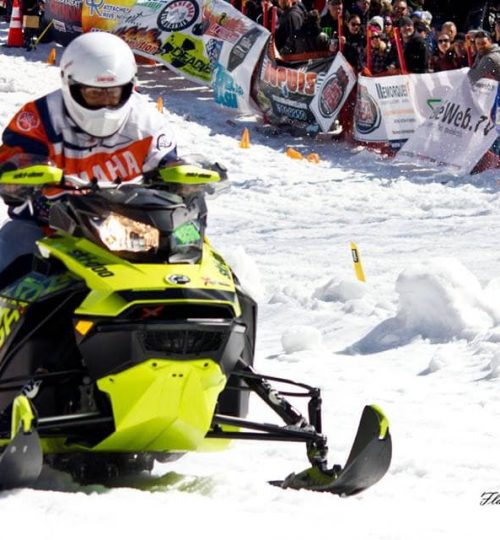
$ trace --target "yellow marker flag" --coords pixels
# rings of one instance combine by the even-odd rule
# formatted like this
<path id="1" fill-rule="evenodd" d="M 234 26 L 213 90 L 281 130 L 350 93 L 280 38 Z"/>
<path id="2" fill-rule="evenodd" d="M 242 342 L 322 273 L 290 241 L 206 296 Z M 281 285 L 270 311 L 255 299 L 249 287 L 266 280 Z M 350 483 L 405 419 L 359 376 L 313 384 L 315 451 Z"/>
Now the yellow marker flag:
<path id="1" fill-rule="evenodd" d="M 354 242 L 351 242 L 350 245 L 352 258 L 353 258 L 355 273 L 358 280 L 364 282 L 366 281 L 364 273 L 358 248 Z"/>

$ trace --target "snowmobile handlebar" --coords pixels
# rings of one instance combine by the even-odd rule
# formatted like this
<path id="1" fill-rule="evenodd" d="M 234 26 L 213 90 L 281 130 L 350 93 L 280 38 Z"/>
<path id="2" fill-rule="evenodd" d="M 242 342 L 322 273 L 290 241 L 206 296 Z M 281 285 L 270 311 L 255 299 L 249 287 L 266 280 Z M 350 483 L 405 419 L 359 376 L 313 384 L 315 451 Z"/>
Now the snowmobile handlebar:
<path id="1" fill-rule="evenodd" d="M 65 174 L 63 169 L 57 167 L 47 157 L 28 154 L 19 154 L 12 157 L 0 166 L 0 186 L 19 186 L 36 188 L 51 187 L 57 187 L 70 190 L 94 187 L 105 188 L 115 188 L 123 183 L 119 178 L 113 181 L 100 181 L 96 179 L 87 180 L 75 175 Z M 193 189 L 200 188 L 205 185 L 217 183 L 227 178 L 227 171 L 225 167 L 217 162 L 210 163 L 200 156 L 193 156 L 157 168 L 152 171 L 146 172 L 126 182 L 128 184 L 157 185 L 165 184 L 175 186 L 189 186 Z"/>

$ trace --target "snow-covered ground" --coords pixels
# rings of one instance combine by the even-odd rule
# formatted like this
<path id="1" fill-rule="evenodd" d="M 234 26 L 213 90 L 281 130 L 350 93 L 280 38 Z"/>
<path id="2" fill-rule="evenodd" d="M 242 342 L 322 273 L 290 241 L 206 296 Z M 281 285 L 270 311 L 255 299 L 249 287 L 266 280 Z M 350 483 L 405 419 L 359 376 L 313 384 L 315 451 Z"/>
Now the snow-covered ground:
<path id="1" fill-rule="evenodd" d="M 485 538 L 498 530 L 500 505 L 480 505 L 483 492 L 500 492 L 500 170 L 458 179 L 432 170 L 406 171 L 377 155 L 342 144 L 258 133 L 255 118 L 241 117 L 213 105 L 209 92 L 164 70 L 141 69 L 141 89 L 164 100 L 165 114 L 177 132 L 180 154 L 198 152 L 220 160 L 230 169 L 231 189 L 209 203 L 209 236 L 260 303 L 256 365 L 259 370 L 320 386 L 323 392 L 324 429 L 329 438 L 331 463 L 345 463 L 363 405 L 377 402 L 389 417 L 394 446 L 392 466 L 385 478 L 370 490 L 348 499 L 317 493 L 283 491 L 265 483 L 307 467 L 303 445 L 239 442 L 223 453 L 193 455 L 155 468 L 156 482 L 138 478 L 122 487 L 77 486 L 65 476 L 46 471 L 37 490 L 16 490 L 0 494 L 0 525 L 2 534 L 53 540 L 75 538 L 206 538 L 215 539 L 280 538 L 292 540 L 307 537 L 382 540 Z M 45 64 L 52 45 L 42 45 L 32 54 L 20 49 L 0 49 L 0 130 L 23 102 L 58 87 L 59 68 Z M 366 278 L 364 285 L 355 279 L 349 241 L 358 243 Z M 287 146 L 321 155 L 321 164 L 293 160 L 285 155 Z M 244 126 L 250 129 L 251 148 L 241 150 L 239 142 Z M 252 415 L 268 418 L 259 402 L 251 402 Z M 6 27 L 0 25 L 0 40 L 5 41 Z"/>

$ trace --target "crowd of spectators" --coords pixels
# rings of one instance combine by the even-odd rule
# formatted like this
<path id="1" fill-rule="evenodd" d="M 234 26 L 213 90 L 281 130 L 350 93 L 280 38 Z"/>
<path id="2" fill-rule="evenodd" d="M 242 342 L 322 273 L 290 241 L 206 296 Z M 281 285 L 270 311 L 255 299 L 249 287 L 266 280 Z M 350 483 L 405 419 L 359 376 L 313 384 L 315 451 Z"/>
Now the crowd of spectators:
<path id="1" fill-rule="evenodd" d="M 413 73 L 435 72 L 460 68 L 473 65 L 477 55 L 475 36 L 479 31 L 489 39 L 495 52 L 500 41 L 500 0 L 463 2 L 458 5 L 450 0 L 356 0 L 352 1 L 334 0 L 248 0 L 244 3 L 246 15 L 262 25 L 262 14 L 265 9 L 268 14 L 266 18 L 268 28 L 274 31 L 276 48 L 282 56 L 315 54 L 321 52 L 323 56 L 334 55 L 339 49 L 357 72 L 363 71 L 372 75 L 404 72 Z M 275 20 L 273 25 L 273 6 Z"/>

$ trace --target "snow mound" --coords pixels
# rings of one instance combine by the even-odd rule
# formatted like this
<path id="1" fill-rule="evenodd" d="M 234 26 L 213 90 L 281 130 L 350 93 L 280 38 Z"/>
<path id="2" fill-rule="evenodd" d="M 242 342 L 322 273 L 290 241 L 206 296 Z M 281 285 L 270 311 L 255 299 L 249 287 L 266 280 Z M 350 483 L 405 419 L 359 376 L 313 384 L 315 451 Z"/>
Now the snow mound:
<path id="1" fill-rule="evenodd" d="M 431 261 L 427 261 L 403 271 L 397 279 L 395 289 L 400 298 L 397 315 L 381 323 L 360 340 L 346 349 L 346 354 L 369 354 L 407 345 L 417 338 L 423 338 L 438 343 L 444 343 L 454 339 L 472 340 L 480 334 L 490 331 L 500 323 L 500 285 L 492 281 L 484 290 L 476 278 L 464 265 L 454 258 L 438 258 Z M 429 365 L 429 372 L 439 370 L 442 366 L 442 359 L 437 357 Z"/>
<path id="2" fill-rule="evenodd" d="M 322 345 L 322 334 L 317 328 L 310 326 L 293 326 L 282 334 L 281 341 L 284 351 L 288 354 L 305 350 L 317 348 Z"/>
<path id="3" fill-rule="evenodd" d="M 324 285 L 316 289 L 313 295 L 316 299 L 326 302 L 339 302 L 343 303 L 349 301 L 349 300 L 360 299 L 366 294 L 366 286 L 359 282 L 351 280 L 344 280 L 337 282 L 333 279 Z"/>
<path id="4" fill-rule="evenodd" d="M 399 307 L 397 318 L 408 331 L 434 340 L 447 340 L 454 337 L 470 339 L 482 331 L 490 329 L 500 321 L 500 310 L 494 306 L 492 297 L 486 294 L 476 277 L 456 259 L 448 258 L 440 258 L 433 261 L 424 263 L 414 268 L 406 270 L 397 278 L 396 290 L 399 295 Z"/>

